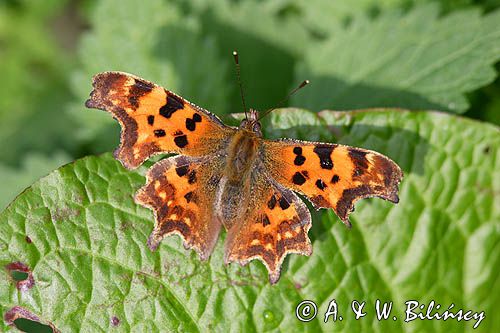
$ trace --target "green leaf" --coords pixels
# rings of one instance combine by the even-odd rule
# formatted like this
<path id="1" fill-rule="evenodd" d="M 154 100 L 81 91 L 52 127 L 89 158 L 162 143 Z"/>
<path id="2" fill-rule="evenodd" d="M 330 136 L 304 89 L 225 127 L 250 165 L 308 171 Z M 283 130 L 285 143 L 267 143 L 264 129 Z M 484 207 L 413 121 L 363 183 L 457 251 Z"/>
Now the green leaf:
<path id="1" fill-rule="evenodd" d="M 19 1 L 9 5 L 0 5 L 0 73 L 2 73 L 2 85 L 0 91 L 0 142 L 9 144 L 0 144 L 0 163 L 18 165 L 27 153 L 32 151 L 52 153 L 55 146 L 62 148 L 73 148 L 75 140 L 71 134 L 73 122 L 62 110 L 70 98 L 66 73 L 71 69 L 72 63 L 67 54 L 57 42 L 56 37 L 62 38 L 65 33 L 53 33 L 48 26 L 55 25 L 62 14 L 62 7 L 66 0 L 53 0 L 39 3 Z"/>
<path id="2" fill-rule="evenodd" d="M 492 65 L 500 59 L 500 10 L 481 17 L 480 11 L 474 10 L 456 11 L 444 17 L 438 17 L 438 10 L 436 6 L 424 6 L 417 8 L 406 14 L 395 11 L 382 12 L 378 18 L 372 19 L 361 16 L 356 17 L 348 27 L 333 34 L 326 40 L 310 46 L 303 62 L 298 67 L 296 75 L 298 79 L 309 78 L 312 82 L 311 87 L 295 95 L 292 104 L 316 110 L 328 108 L 343 109 L 356 109 L 370 107 L 398 107 L 414 109 L 426 109 L 445 110 L 458 113 L 465 112 L 469 105 L 464 93 L 472 91 L 494 80 L 496 74 Z"/>
<path id="3" fill-rule="evenodd" d="M 284 0 L 282 1 L 272 2 L 276 5 L 281 4 L 280 11 L 285 15 L 292 16 L 318 35 L 323 36 L 329 36 L 338 32 L 337 30 L 350 21 L 354 17 L 361 14 L 375 14 L 383 10 L 394 8 L 400 8 L 408 4 L 408 0 L 339 0 L 335 1 L 323 0 L 302 1 L 300 0 Z"/>
<path id="4" fill-rule="evenodd" d="M 471 103 L 471 107 L 464 116 L 477 119 L 495 124 L 495 125 L 500 126 L 500 93 L 499 95 L 500 87 L 500 77 L 497 77 L 495 81 L 470 95 Z M 500 69 L 500 63 L 497 63 L 496 70 Z"/>
<path id="5" fill-rule="evenodd" d="M 310 37 L 308 32 L 301 22 L 294 17 L 288 17 L 281 15 L 284 5 L 279 1 L 270 2 L 256 1 L 236 1 L 223 0 L 201 1 L 197 0 L 189 3 L 191 10 L 202 26 L 203 31 L 216 37 L 219 48 L 219 58 L 227 59 L 232 67 L 231 51 L 237 50 L 240 56 L 241 74 L 248 106 L 253 108 L 262 110 L 275 106 L 288 92 L 289 87 L 293 80 L 295 62 L 303 55 L 305 47 L 310 43 Z M 241 111 L 241 101 L 233 69 L 226 78 L 231 90 L 230 100 L 227 101 L 232 112 Z"/>
<path id="6" fill-rule="evenodd" d="M 6 207 L 8 203 L 12 201 L 21 191 L 43 176 L 45 176 L 51 171 L 71 161 L 71 158 L 64 153 L 60 152 L 50 157 L 38 154 L 29 154 L 23 160 L 21 165 L 17 167 L 13 167 L 1 164 L 0 165 L 0 181 L 2 185 L 0 188 L 0 210 Z"/>
<path id="7" fill-rule="evenodd" d="M 228 112 L 226 103 L 228 91 L 226 80 L 227 65 L 233 60 L 228 57 L 226 61 L 219 61 L 215 41 L 211 36 L 204 34 L 196 20 L 181 14 L 176 5 L 159 0 L 140 2 L 132 0 L 121 1 L 113 0 L 97 3 L 90 16 L 91 31 L 82 38 L 79 48 L 79 57 L 83 64 L 82 68 L 73 75 L 73 89 L 77 98 L 69 111 L 82 125 L 77 135 L 82 141 L 91 141 L 92 151 L 111 150 L 115 143 L 112 138 L 116 138 L 117 128 L 115 123 L 114 131 L 110 131 L 113 122 L 110 116 L 102 112 L 85 109 L 84 102 L 88 97 L 91 87 L 91 77 L 99 72 L 116 70 L 135 74 L 180 94 L 190 101 L 221 113 Z"/>
<path id="8" fill-rule="evenodd" d="M 108 154 L 98 157 L 88 157 L 61 168 L 36 183 L 15 200 L 0 216 L 0 266 L 19 261 L 32 268 L 35 286 L 27 291 L 18 291 L 5 269 L 0 271 L 0 311 L 2 315 L 15 306 L 21 306 L 35 314 L 45 323 L 51 322 L 62 331 L 111 331 L 113 322 L 119 321 L 117 329 L 125 331 L 354 331 L 472 331 L 473 321 L 415 321 L 404 323 L 405 301 L 414 299 L 424 303 L 434 300 L 445 309 L 452 303 L 458 308 L 485 311 L 486 317 L 477 331 L 494 332 L 500 329 L 496 308 L 500 298 L 497 269 L 500 264 L 500 208 L 498 204 L 500 189 L 500 137 L 498 127 L 440 113 L 390 110 L 346 112 L 323 112 L 319 115 L 303 110 L 284 110 L 273 113 L 267 136 L 296 136 L 302 139 L 333 141 L 378 150 L 396 161 L 405 172 L 398 206 L 376 199 L 361 200 L 351 218 L 354 228 L 347 230 L 331 211 L 314 214 L 311 235 L 314 251 L 311 257 L 291 255 L 285 262 L 281 279 L 276 286 L 269 285 L 266 270 L 260 262 L 252 262 L 246 267 L 223 264 L 223 235 L 208 262 L 201 262 L 193 251 L 184 250 L 178 237 L 167 237 L 156 252 L 150 252 L 145 242 L 153 226 L 152 212 L 133 203 L 134 192 L 144 184 L 145 166 L 134 172 L 126 170 Z M 318 317 L 309 323 L 300 323 L 295 316 L 295 307 L 304 298 L 318 303 Z M 394 302 L 393 313 L 399 320 L 376 321 L 374 310 L 375 299 Z M 336 299 L 344 321 L 323 323 L 323 316 L 331 299 Z M 350 309 L 351 300 L 366 301 L 366 317 L 356 320 Z M 9 330 L 5 323 L 0 323 L 2 329 Z"/>

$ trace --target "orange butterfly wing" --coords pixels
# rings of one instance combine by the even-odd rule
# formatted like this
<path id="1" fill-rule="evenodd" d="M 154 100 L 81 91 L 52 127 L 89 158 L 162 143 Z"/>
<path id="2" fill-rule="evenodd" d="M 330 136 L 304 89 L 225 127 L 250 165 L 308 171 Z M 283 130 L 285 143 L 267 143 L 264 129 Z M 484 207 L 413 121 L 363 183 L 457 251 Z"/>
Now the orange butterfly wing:
<path id="1" fill-rule="evenodd" d="M 155 227 L 148 240 L 148 245 L 151 250 L 155 250 L 163 238 L 171 234 L 178 234 L 184 241 L 185 248 L 194 248 L 199 254 L 202 260 L 206 260 L 212 252 L 218 238 L 219 232 L 222 224 L 218 220 L 212 207 L 218 183 L 222 175 L 222 160 L 208 156 L 202 157 L 191 157 L 179 155 L 160 160 L 148 171 L 146 184 L 137 193 L 135 197 L 136 202 L 153 210 L 155 215 Z"/>
<path id="2" fill-rule="evenodd" d="M 311 226 L 311 217 L 308 208 L 298 196 L 290 190 L 285 188 L 265 175 L 256 176 L 251 188 L 252 198 L 247 209 L 247 213 L 243 219 L 231 227 L 228 231 L 225 246 L 225 263 L 237 262 L 243 265 L 254 259 L 262 261 L 268 270 L 271 284 L 277 283 L 280 276 L 281 266 L 283 261 L 287 254 L 292 253 L 307 255 L 312 254 L 312 247 L 308 236 L 308 232 Z"/>
<path id="3" fill-rule="evenodd" d="M 125 167 L 130 169 L 138 166 L 151 156 L 160 153 L 179 153 L 190 156 L 200 156 L 210 154 L 220 150 L 225 138 L 232 134 L 235 130 L 225 125 L 213 114 L 185 100 L 181 97 L 155 84 L 130 74 L 119 72 L 104 72 L 94 76 L 93 81 L 94 88 L 85 105 L 90 108 L 97 108 L 110 112 L 119 122 L 122 128 L 120 146 L 115 152 L 115 156 Z"/>
<path id="4" fill-rule="evenodd" d="M 387 157 L 374 151 L 341 145 L 300 141 L 287 139 L 275 141 L 263 141 L 264 151 L 264 162 L 269 173 L 279 183 L 306 196 L 316 208 L 332 208 L 343 222 L 350 227 L 348 215 L 354 210 L 354 204 L 357 200 L 368 197 L 380 197 L 395 203 L 399 202 L 398 193 L 398 187 L 403 175 L 399 166 Z"/>

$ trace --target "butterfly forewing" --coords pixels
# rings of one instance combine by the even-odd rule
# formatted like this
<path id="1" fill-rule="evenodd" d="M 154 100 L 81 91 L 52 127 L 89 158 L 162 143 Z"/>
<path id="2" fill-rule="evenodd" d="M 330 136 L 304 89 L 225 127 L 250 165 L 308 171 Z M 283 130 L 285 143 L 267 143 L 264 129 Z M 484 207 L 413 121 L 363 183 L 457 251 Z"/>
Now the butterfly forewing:
<path id="1" fill-rule="evenodd" d="M 148 81 L 129 74 L 118 72 L 105 72 L 96 75 L 93 79 L 93 90 L 86 104 L 87 107 L 100 109 L 108 111 L 120 122 L 122 129 L 120 145 L 114 155 L 127 168 L 136 168 L 152 155 L 160 153 L 179 153 L 191 156 L 201 156 L 211 154 L 221 149 L 228 136 L 234 133 L 234 129 L 224 125 L 216 116 L 173 93 Z"/>
<path id="2" fill-rule="evenodd" d="M 333 208 L 338 216 L 346 225 L 350 226 L 348 215 L 352 210 L 356 201 L 363 198 L 376 196 L 397 203 L 398 199 L 398 185 L 402 178 L 402 172 L 398 165 L 385 156 L 373 151 L 336 144 L 319 143 L 294 140 L 283 140 L 275 141 L 265 140 L 263 143 L 265 154 L 264 162 L 269 173 L 275 180 L 284 186 L 303 194 L 313 203 L 316 208 Z"/>

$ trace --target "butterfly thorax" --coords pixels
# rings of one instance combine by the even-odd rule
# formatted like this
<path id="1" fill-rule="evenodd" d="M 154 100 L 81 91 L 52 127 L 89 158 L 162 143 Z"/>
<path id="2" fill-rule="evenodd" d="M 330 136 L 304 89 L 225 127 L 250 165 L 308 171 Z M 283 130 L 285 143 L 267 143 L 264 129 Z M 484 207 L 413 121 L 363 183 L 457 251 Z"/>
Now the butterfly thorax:
<path id="1" fill-rule="evenodd" d="M 224 174 L 230 182 L 239 182 L 247 178 L 256 158 L 258 139 L 254 133 L 246 130 L 247 129 L 239 129 L 231 140 L 228 148 L 226 160 L 226 166 Z"/>
<path id="2" fill-rule="evenodd" d="M 227 148 L 226 160 L 224 174 L 225 178 L 232 183 L 238 183 L 245 182 L 248 178 L 256 158 L 259 140 L 262 136 L 260 123 L 258 121 L 258 111 L 251 109 L 250 110 L 248 119 L 243 120 L 234 135 L 231 139 Z"/>

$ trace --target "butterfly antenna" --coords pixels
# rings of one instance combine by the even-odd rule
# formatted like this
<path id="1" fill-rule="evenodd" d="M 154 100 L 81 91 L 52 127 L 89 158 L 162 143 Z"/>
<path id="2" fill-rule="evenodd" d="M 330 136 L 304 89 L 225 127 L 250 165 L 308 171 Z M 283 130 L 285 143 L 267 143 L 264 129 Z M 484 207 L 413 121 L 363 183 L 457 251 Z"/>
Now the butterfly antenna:
<path id="1" fill-rule="evenodd" d="M 274 107 L 267 110 L 260 116 L 258 120 L 262 119 L 265 116 L 274 110 L 278 108 L 284 104 L 289 98 L 299 90 L 301 89 L 310 83 L 310 81 L 308 80 L 304 80 L 299 86 L 294 89 L 281 101 Z"/>
<path id="2" fill-rule="evenodd" d="M 236 70 L 238 83 L 240 91 L 241 98 L 244 111 L 246 120 L 248 120 L 247 111 L 243 92 L 243 88 L 241 80 L 240 67 L 238 55 L 237 51 L 233 51 L 233 55 L 236 66 Z"/>

